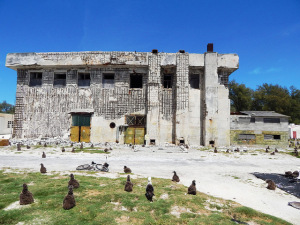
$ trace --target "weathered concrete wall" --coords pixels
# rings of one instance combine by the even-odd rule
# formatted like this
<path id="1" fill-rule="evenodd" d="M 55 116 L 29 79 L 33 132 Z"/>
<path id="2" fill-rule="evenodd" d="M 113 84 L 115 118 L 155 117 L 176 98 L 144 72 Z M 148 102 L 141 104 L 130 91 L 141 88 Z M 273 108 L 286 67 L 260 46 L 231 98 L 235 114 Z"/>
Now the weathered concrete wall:
<path id="1" fill-rule="evenodd" d="M 0 114 L 0 137 L 1 139 L 1 135 L 12 135 L 13 128 L 13 124 L 12 123 L 14 120 L 14 116 L 13 114 L 1 113 Z"/>

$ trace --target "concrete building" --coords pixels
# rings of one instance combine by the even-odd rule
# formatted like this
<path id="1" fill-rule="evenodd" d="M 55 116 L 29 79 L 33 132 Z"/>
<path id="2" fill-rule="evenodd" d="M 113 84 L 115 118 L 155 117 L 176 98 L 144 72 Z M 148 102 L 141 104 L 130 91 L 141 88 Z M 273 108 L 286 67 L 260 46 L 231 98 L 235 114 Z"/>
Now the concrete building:
<path id="1" fill-rule="evenodd" d="M 13 131 L 13 127 L 14 115 L 12 114 L 4 113 L 0 113 L 0 139 L 7 139 L 11 138 Z"/>
<path id="2" fill-rule="evenodd" d="M 241 111 L 240 113 L 231 113 L 231 121 L 230 125 L 231 129 L 231 144 L 234 145 L 235 144 L 240 145 L 244 144 L 249 145 L 255 144 L 262 145 L 288 146 L 289 135 L 288 124 L 289 116 L 277 113 L 273 111 Z"/>
<path id="3" fill-rule="evenodd" d="M 15 123 L 14 136 L 18 138 L 57 137 L 64 137 L 76 142 L 114 142 L 140 144 L 186 143 L 192 145 L 230 145 L 230 110 L 229 91 L 227 85 L 229 75 L 239 67 L 239 57 L 235 54 L 219 54 L 213 51 L 213 45 L 208 43 L 208 51 L 203 54 L 191 54 L 181 50 L 177 53 L 161 53 L 156 50 L 149 52 L 82 52 L 38 53 L 11 53 L 7 55 L 6 66 L 17 71 L 17 83 Z"/>

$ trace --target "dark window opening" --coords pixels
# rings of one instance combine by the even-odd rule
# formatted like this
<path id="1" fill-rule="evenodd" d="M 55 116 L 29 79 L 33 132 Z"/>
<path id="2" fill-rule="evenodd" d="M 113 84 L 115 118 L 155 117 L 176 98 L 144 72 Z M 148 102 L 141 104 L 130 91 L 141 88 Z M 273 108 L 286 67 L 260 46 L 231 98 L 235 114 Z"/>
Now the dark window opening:
<path id="1" fill-rule="evenodd" d="M 180 145 L 186 144 L 185 143 L 184 139 L 180 139 L 179 142 Z"/>
<path id="2" fill-rule="evenodd" d="M 125 117 L 126 121 L 126 125 L 127 124 L 130 126 L 139 126 L 144 127 L 146 124 L 146 116 L 140 116 L 142 115 L 133 116 L 133 115 L 131 116 L 129 115 Z"/>
<path id="3" fill-rule="evenodd" d="M 109 128 L 115 128 L 116 124 L 113 122 L 111 122 L 109 126 L 111 127 Z"/>
<path id="4" fill-rule="evenodd" d="M 155 145 L 155 139 L 150 139 L 150 145 Z"/>
<path id="5" fill-rule="evenodd" d="M 164 75 L 163 80 L 164 89 L 165 88 L 172 88 L 172 76 L 170 75 Z"/>
<path id="6" fill-rule="evenodd" d="M 53 85 L 56 86 L 66 86 L 66 74 L 64 73 L 60 73 L 62 74 L 54 74 L 54 81 Z"/>
<path id="7" fill-rule="evenodd" d="M 30 75 L 30 81 L 29 85 L 32 86 L 41 86 L 42 84 L 42 72 L 31 72 Z"/>
<path id="8" fill-rule="evenodd" d="M 255 123 L 255 117 L 251 117 L 250 119 L 250 123 Z"/>
<path id="9" fill-rule="evenodd" d="M 90 86 L 90 73 L 78 73 L 78 86 L 84 87 L 85 86 Z"/>
<path id="10" fill-rule="evenodd" d="M 256 139 L 255 134 L 239 134 L 239 135 L 238 139 L 241 140 L 255 140 Z"/>
<path id="11" fill-rule="evenodd" d="M 280 140 L 281 139 L 280 135 L 275 135 L 265 134 L 264 137 L 265 140 Z"/>
<path id="12" fill-rule="evenodd" d="M 280 118 L 263 118 L 263 122 L 266 123 L 280 123 Z"/>
<path id="13" fill-rule="evenodd" d="M 189 79 L 190 85 L 190 87 L 194 89 L 199 89 L 199 74 L 191 74 L 190 77 L 190 81 Z"/>
<path id="14" fill-rule="evenodd" d="M 143 86 L 143 76 L 141 75 L 131 74 L 130 77 L 130 88 L 142 88 Z"/>
<path id="15" fill-rule="evenodd" d="M 115 81 L 114 78 L 115 80 L 114 74 L 103 74 L 103 88 L 114 88 Z"/>

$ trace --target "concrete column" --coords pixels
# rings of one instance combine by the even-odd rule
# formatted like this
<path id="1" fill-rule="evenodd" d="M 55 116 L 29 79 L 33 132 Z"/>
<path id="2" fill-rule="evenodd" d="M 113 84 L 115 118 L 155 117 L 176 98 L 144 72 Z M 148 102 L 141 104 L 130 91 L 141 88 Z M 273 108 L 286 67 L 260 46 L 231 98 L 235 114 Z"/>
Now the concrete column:
<path id="1" fill-rule="evenodd" d="M 218 123 L 218 85 L 217 62 L 217 53 L 211 52 L 206 52 L 204 55 L 204 69 L 205 95 L 204 99 L 206 112 L 204 115 L 204 127 L 203 125 L 204 131 L 204 145 L 208 146 L 210 141 L 214 141 L 215 145 L 218 145 L 218 133 L 217 129 Z"/>

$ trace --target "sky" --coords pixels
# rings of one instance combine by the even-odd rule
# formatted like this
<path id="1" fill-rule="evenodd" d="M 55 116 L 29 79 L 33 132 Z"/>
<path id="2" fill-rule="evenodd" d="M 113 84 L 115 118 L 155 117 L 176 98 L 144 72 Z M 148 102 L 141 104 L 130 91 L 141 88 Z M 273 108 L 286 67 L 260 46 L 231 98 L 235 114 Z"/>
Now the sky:
<path id="1" fill-rule="evenodd" d="M 44 52 L 104 51 L 126 51 L 149 52 L 153 49 L 170 53 L 174 53 L 183 48 L 187 53 L 205 53 L 208 43 L 214 43 L 214 51 L 222 54 L 227 53 L 235 53 L 239 55 L 239 69 L 230 75 L 229 79 L 245 85 L 250 88 L 255 89 L 264 83 L 283 86 L 288 88 L 293 85 L 300 90 L 300 0 L 192 0 L 138 0 L 134 1 L 118 0 L 41 0 L 0 0 L 0 102 L 6 101 L 11 104 L 15 104 L 17 72 L 5 67 L 6 53 Z"/>

